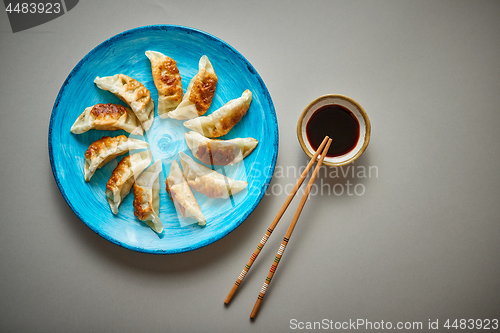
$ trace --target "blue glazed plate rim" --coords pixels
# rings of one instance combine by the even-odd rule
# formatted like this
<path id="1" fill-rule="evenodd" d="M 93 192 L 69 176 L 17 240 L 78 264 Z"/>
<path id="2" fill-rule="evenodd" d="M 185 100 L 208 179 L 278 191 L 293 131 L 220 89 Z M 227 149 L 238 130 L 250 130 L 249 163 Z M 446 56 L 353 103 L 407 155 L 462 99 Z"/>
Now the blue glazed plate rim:
<path id="1" fill-rule="evenodd" d="M 240 53 L 230 45 L 222 40 L 208 33 L 198 29 L 179 25 L 149 25 L 128 30 L 113 36 L 98 45 L 83 57 L 73 69 L 67 77 L 60 89 L 54 104 L 52 111 L 49 125 L 48 140 L 48 147 L 50 163 L 54 178 L 61 193 L 67 203 L 78 218 L 86 224 L 90 229 L 103 238 L 122 247 L 133 251 L 154 254 L 174 254 L 192 251 L 206 246 L 215 242 L 221 239 L 237 228 L 255 209 L 262 199 L 268 187 L 275 169 L 278 151 L 279 139 L 279 132 L 277 120 L 273 102 L 268 90 L 260 76 L 251 63 Z M 118 240 L 103 232 L 86 221 L 84 217 L 77 210 L 67 196 L 61 182 L 55 166 L 52 143 L 52 133 L 54 120 L 58 111 L 58 106 L 66 87 L 71 79 L 80 69 L 92 55 L 107 45 L 128 35 L 149 30 L 178 30 L 196 34 L 200 34 L 214 42 L 220 44 L 246 64 L 248 68 L 258 81 L 261 86 L 270 111 L 270 119 L 276 129 L 274 132 L 274 145 L 273 154 L 269 171 L 266 176 L 264 184 L 259 195 L 252 206 L 248 208 L 232 226 L 226 230 L 215 235 L 215 236 L 190 246 L 175 249 L 165 250 L 159 249 L 153 250 L 127 244 Z"/>

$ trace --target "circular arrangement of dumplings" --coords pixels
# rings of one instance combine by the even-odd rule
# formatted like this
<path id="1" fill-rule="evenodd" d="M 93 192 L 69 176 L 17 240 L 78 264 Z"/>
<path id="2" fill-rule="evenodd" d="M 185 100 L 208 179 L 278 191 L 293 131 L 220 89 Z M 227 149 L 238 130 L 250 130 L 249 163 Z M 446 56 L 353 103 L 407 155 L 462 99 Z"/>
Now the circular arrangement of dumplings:
<path id="1" fill-rule="evenodd" d="M 204 116 L 210 106 L 216 90 L 218 79 L 214 69 L 207 56 L 203 55 L 199 61 L 197 73 L 191 80 L 184 95 L 181 77 L 175 60 L 159 52 L 146 50 L 146 55 L 151 62 L 152 76 L 159 95 L 157 109 L 159 118 L 169 118 L 184 121 L 183 125 L 191 131 L 185 133 L 185 140 L 195 160 L 183 152 L 179 152 L 180 164 L 174 159 L 164 185 L 180 217 L 181 226 L 192 224 L 205 225 L 206 220 L 194 195 L 192 189 L 210 198 L 219 198 L 226 199 L 248 187 L 247 181 L 234 180 L 211 169 L 195 161 L 196 159 L 207 165 L 227 166 L 240 162 L 254 150 L 259 142 L 253 138 L 237 138 L 229 140 L 215 139 L 227 134 L 247 113 L 252 99 L 252 93 L 246 89 L 239 98 L 231 100 L 208 116 Z M 112 213 L 118 215 L 121 202 L 132 190 L 134 197 L 133 203 L 134 215 L 158 233 L 163 232 L 163 225 L 160 218 L 160 193 L 159 175 L 162 170 L 161 160 L 152 161 L 152 155 L 147 142 L 122 135 L 114 137 L 104 136 L 90 145 L 84 155 L 84 180 L 89 182 L 96 171 L 115 158 L 135 150 L 143 150 L 124 157 L 114 169 L 106 185 L 105 194 Z M 79 134 L 92 130 L 123 130 L 131 134 L 142 135 L 151 128 L 154 118 L 154 102 L 149 91 L 142 83 L 124 74 L 117 74 L 109 77 L 96 77 L 94 82 L 99 88 L 109 91 L 126 103 L 128 107 L 116 104 L 97 104 L 86 108 L 71 127 L 71 133 Z"/>

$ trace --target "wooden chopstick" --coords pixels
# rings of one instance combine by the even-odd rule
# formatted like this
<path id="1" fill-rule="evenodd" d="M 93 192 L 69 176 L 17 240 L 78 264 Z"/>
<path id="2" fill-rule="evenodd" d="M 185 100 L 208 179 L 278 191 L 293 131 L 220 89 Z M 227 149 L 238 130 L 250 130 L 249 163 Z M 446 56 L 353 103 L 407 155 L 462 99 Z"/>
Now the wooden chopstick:
<path id="1" fill-rule="evenodd" d="M 269 238 L 286 210 L 294 197 L 296 193 L 304 181 L 307 175 L 312 167 L 318 156 L 329 139 L 327 135 L 313 156 L 288 196 L 283 205 L 269 227 L 258 245 L 245 266 L 240 274 L 237 279 L 232 288 L 226 297 L 224 301 L 225 304 L 229 304 L 229 303 L 251 267 Z"/>
<path id="2" fill-rule="evenodd" d="M 262 301 L 270 283 L 275 273 L 277 267 L 281 259 L 296 224 L 307 199 L 324 159 L 329 149 L 332 139 L 329 139 L 327 144 L 321 154 L 321 157 L 317 164 L 309 182 L 303 195 L 296 211 L 285 235 L 265 281 L 251 313 L 250 318 L 254 319 L 256 316 Z"/>

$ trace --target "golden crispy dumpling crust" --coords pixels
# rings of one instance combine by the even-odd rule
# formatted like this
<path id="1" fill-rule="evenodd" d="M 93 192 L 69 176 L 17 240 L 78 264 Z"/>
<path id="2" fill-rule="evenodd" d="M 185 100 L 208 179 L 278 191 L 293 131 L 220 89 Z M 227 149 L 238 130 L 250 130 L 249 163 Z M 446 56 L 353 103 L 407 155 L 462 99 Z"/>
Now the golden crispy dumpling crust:
<path id="1" fill-rule="evenodd" d="M 243 92 L 241 96 L 228 102 L 208 116 L 202 116 L 185 121 L 184 126 L 205 136 L 211 138 L 216 138 L 227 134 L 246 114 L 250 106 L 252 99 L 252 93 L 248 89 Z"/>
<path id="2" fill-rule="evenodd" d="M 166 189 L 178 213 L 184 218 L 192 218 L 197 221 L 199 225 L 206 225 L 206 220 L 201 211 L 201 209 L 186 180 L 178 163 L 174 160 L 172 163 L 168 177 L 166 179 Z M 186 222 L 181 220 L 181 226 L 184 224 L 190 224 L 194 222 Z"/>
<path id="3" fill-rule="evenodd" d="M 102 130 L 108 130 L 113 131 L 122 129 L 132 134 L 143 135 L 143 130 L 132 110 L 121 105 L 113 104 L 109 103 L 104 105 L 100 103 L 86 108 L 71 127 L 71 132 L 75 134 L 81 134 L 91 129 Z"/>
<path id="4" fill-rule="evenodd" d="M 162 164 L 160 160 L 158 160 L 141 174 L 135 181 L 133 188 L 134 198 L 133 203 L 134 211 L 134 215 L 144 222 L 155 231 L 159 233 L 163 232 L 163 225 L 159 217 L 160 203 L 160 196 L 159 192 L 160 188 L 159 181 L 159 174 L 162 169 Z"/>
<path id="5" fill-rule="evenodd" d="M 84 155 L 85 159 L 84 172 L 85 180 L 89 181 L 97 169 L 100 168 L 118 156 L 122 155 L 131 150 L 148 148 L 149 144 L 148 143 L 137 139 L 129 138 L 124 135 L 120 135 L 116 137 L 105 136 L 91 144 L 86 151 Z"/>
<path id="6" fill-rule="evenodd" d="M 211 137 L 218 137 L 222 136 L 226 134 L 241 120 L 244 115 L 246 115 L 249 106 L 243 105 L 235 109 L 232 117 L 226 117 L 222 118 L 218 124 L 219 125 L 214 132 Z"/>
<path id="7" fill-rule="evenodd" d="M 129 179 L 129 177 L 124 177 L 125 174 L 129 172 L 130 166 L 130 161 L 131 155 L 124 157 L 118 164 L 113 171 L 111 176 L 106 185 L 106 189 L 112 191 L 113 191 L 125 183 L 123 182 Z"/>
<path id="8" fill-rule="evenodd" d="M 216 88 L 218 79 L 215 72 L 208 72 L 207 70 L 203 69 L 198 75 L 191 89 L 189 100 L 196 105 L 196 108 L 199 116 L 205 114 L 210 106 L 215 93 Z"/>
<path id="9" fill-rule="evenodd" d="M 156 66 L 152 67 L 152 73 L 155 84 L 159 93 L 169 97 L 169 99 L 179 104 L 182 99 L 183 95 L 182 85 L 181 78 L 179 71 L 177 67 L 177 63 L 173 59 L 169 57 L 164 58 L 155 60 Z"/>
<path id="10" fill-rule="evenodd" d="M 144 130 L 148 130 L 152 125 L 154 118 L 154 103 L 151 97 L 150 91 L 141 83 L 135 79 L 123 74 L 117 74 L 113 76 L 103 77 L 96 77 L 94 81 L 99 88 L 104 90 L 108 90 L 123 101 L 128 104 L 140 122 Z"/>
<path id="11" fill-rule="evenodd" d="M 125 135 L 121 135 L 113 138 L 108 136 L 105 136 L 98 140 L 94 142 L 89 146 L 84 155 L 86 159 L 91 159 L 95 157 L 100 155 L 111 147 L 120 143 L 129 140 Z M 124 154 L 128 151 L 125 151 L 121 154 Z"/>
<path id="12" fill-rule="evenodd" d="M 118 208 L 124 198 L 129 192 L 133 185 L 136 179 L 151 162 L 151 155 L 149 151 L 145 151 L 127 156 L 121 160 L 113 171 L 111 176 L 106 185 L 106 196 L 111 209 L 114 214 L 118 214 Z"/>
<path id="13" fill-rule="evenodd" d="M 206 55 L 203 55 L 200 59 L 198 66 L 199 68 L 197 74 L 193 76 L 187 88 L 187 90 L 181 102 L 176 108 L 176 109 L 168 113 L 168 117 L 175 119 L 182 120 L 192 119 L 200 116 L 206 113 L 210 106 L 215 93 L 218 79 L 214 69 L 211 63 Z"/>
<path id="14" fill-rule="evenodd" d="M 144 220 L 149 217 L 153 210 L 152 201 L 152 197 L 148 195 L 148 194 L 145 188 L 138 186 L 134 183 L 133 189 L 134 199 L 133 203 L 134 211 L 134 215 L 138 217 L 140 220 Z"/>
<path id="15" fill-rule="evenodd" d="M 123 84 L 124 91 L 128 94 L 116 95 L 121 99 L 130 105 L 133 101 L 139 103 L 141 109 L 145 108 L 151 100 L 151 96 L 149 91 L 143 84 L 136 80 L 130 77 L 123 74 L 117 75 Z"/>

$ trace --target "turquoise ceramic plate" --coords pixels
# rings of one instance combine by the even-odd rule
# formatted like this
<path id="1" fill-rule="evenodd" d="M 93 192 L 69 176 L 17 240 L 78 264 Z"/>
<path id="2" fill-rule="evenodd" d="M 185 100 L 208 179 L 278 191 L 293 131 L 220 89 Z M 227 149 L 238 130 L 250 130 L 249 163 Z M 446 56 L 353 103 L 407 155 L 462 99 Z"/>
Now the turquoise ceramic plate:
<path id="1" fill-rule="evenodd" d="M 90 52 L 79 62 L 66 79 L 56 99 L 52 113 L 49 131 L 49 154 L 54 177 L 64 198 L 78 217 L 99 235 L 112 242 L 132 250 L 149 253 L 168 254 L 190 251 L 207 245 L 222 238 L 242 223 L 255 208 L 262 198 L 273 174 L 278 150 L 278 129 L 276 116 L 270 94 L 256 70 L 240 53 L 223 41 L 205 32 L 181 26 L 161 25 L 142 27 L 124 32 L 105 41 Z M 93 82 L 94 78 L 123 73 L 141 81 L 150 91 L 156 107 L 158 95 L 152 78 L 150 63 L 145 54 L 146 49 L 164 53 L 177 61 L 185 92 L 191 78 L 197 73 L 199 58 L 205 54 L 211 61 L 218 77 L 218 84 L 212 104 L 207 115 L 220 107 L 230 100 L 239 97 L 245 89 L 250 89 L 253 95 L 252 102 L 247 114 L 223 139 L 242 137 L 253 137 L 259 141 L 258 146 L 247 158 L 233 166 L 217 170 L 234 179 L 248 181 L 248 188 L 227 199 L 209 199 L 203 195 L 193 191 L 207 220 L 207 226 L 193 225 L 182 227 L 173 204 L 165 190 L 165 180 L 173 160 L 179 161 L 178 152 L 183 151 L 192 156 L 185 143 L 184 134 L 187 130 L 180 121 L 172 119 L 160 119 L 155 110 L 155 119 L 152 127 L 142 139 L 148 141 L 155 160 L 162 159 L 163 171 L 160 175 L 160 217 L 164 226 L 163 233 L 157 234 L 133 215 L 133 193 L 129 194 L 122 203 L 116 216 L 112 214 L 104 194 L 106 183 L 122 155 L 95 172 L 90 182 L 85 182 L 83 174 L 84 153 L 90 144 L 105 135 L 114 136 L 127 133 L 123 131 L 99 131 L 93 130 L 77 135 L 71 133 L 70 128 L 76 119 L 86 107 L 99 103 L 123 103 L 109 92 L 100 90 Z"/>

